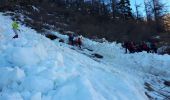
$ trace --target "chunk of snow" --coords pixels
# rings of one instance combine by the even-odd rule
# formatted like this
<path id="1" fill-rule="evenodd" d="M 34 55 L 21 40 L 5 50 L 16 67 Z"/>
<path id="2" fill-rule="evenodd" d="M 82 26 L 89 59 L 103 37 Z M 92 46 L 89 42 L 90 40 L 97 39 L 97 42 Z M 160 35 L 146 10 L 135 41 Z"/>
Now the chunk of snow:
<path id="1" fill-rule="evenodd" d="M 36 55 L 36 51 L 32 48 L 15 48 L 13 53 L 12 54 L 13 59 L 12 57 L 13 64 L 14 63 L 19 66 L 28 65 L 35 65 L 40 62 L 40 60 Z"/>
<path id="2" fill-rule="evenodd" d="M 17 93 L 0 93 L 0 100 L 25 100 L 21 97 L 20 93 L 16 92 Z"/>
<path id="3" fill-rule="evenodd" d="M 30 100 L 42 100 L 41 97 L 41 92 L 40 92 L 33 94 L 33 95 Z"/>
<path id="4" fill-rule="evenodd" d="M 2 88 L 7 86 L 13 83 L 14 82 L 18 82 L 22 81 L 22 80 L 25 76 L 25 75 L 24 71 L 18 68 L 13 68 L 3 67 L 5 68 L 0 68 L 0 81 L 1 79 L 0 83 L 0 87 L 2 90 Z"/>
<path id="5" fill-rule="evenodd" d="M 42 92 L 45 93 L 52 89 L 53 89 L 53 82 L 51 80 L 44 78 L 40 76 L 29 76 L 25 78 L 21 84 L 24 89 L 26 90 L 38 92 Z"/>

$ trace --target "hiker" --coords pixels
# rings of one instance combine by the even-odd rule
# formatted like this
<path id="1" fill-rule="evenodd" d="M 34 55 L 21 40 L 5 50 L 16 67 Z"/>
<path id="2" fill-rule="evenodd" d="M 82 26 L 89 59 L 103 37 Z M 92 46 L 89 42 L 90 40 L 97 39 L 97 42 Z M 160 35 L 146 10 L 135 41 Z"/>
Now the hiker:
<path id="1" fill-rule="evenodd" d="M 75 44 L 79 47 L 81 48 L 82 44 L 82 36 L 80 35 L 81 36 L 77 36 L 75 40 Z"/>
<path id="2" fill-rule="evenodd" d="M 135 43 L 135 52 L 139 53 L 140 52 L 141 52 L 140 44 L 139 43 Z"/>
<path id="3" fill-rule="evenodd" d="M 134 53 L 135 51 L 135 49 L 134 42 L 129 42 L 128 45 L 128 49 L 130 53 Z"/>
<path id="4" fill-rule="evenodd" d="M 146 51 L 149 52 L 149 50 L 147 44 L 144 42 L 142 42 L 142 51 Z"/>
<path id="5" fill-rule="evenodd" d="M 68 41 L 69 39 L 69 44 L 72 45 L 74 45 L 74 37 L 73 33 L 69 33 L 69 37 Z"/>
<path id="6" fill-rule="evenodd" d="M 14 30 L 15 36 L 12 38 L 18 38 L 18 31 L 21 31 L 19 30 L 19 26 L 18 22 L 14 21 L 13 20 L 12 26 L 13 32 Z"/>
<path id="7" fill-rule="evenodd" d="M 130 42 L 127 41 L 123 43 L 123 47 L 125 48 L 125 53 L 128 53 L 128 43 Z"/>
<path id="8" fill-rule="evenodd" d="M 151 49 L 153 53 L 157 53 L 157 47 L 155 42 L 152 42 L 151 45 Z"/>

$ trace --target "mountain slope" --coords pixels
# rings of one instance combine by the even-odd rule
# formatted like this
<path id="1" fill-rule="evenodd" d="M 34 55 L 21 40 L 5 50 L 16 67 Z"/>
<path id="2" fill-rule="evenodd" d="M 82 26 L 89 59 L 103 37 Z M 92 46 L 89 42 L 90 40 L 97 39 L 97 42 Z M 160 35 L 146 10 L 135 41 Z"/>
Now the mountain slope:
<path id="1" fill-rule="evenodd" d="M 124 54 L 122 49 L 119 44 L 113 43 L 98 43 L 85 38 L 84 38 L 83 42 L 84 48 L 88 48 L 94 51 L 90 51 L 83 49 L 83 51 L 76 49 L 78 48 L 70 49 L 74 48 L 68 45 L 63 43 L 59 43 L 58 40 L 52 41 L 39 34 L 35 31 L 31 29 L 21 25 L 21 31 L 18 39 L 12 39 L 13 34 L 11 27 L 11 21 L 10 17 L 5 17 L 0 14 L 0 24 L 3 26 L 0 26 L 0 75 L 0 100 L 69 100 L 127 100 L 146 100 L 148 99 L 145 93 L 144 84 L 146 80 L 145 77 L 147 76 L 150 83 L 149 78 L 152 78 L 150 74 L 159 75 L 160 79 L 167 79 L 170 74 L 168 65 L 170 65 L 170 56 L 166 55 L 162 56 L 151 54 L 143 53 L 131 55 L 130 54 L 126 55 Z M 93 53 L 99 53 L 105 57 L 101 59 L 94 58 L 90 56 Z M 59 34 L 56 32 L 54 33 L 61 38 L 65 39 L 68 37 Z M 169 91 L 169 88 L 166 89 Z M 153 67 L 155 63 L 155 67 Z"/>

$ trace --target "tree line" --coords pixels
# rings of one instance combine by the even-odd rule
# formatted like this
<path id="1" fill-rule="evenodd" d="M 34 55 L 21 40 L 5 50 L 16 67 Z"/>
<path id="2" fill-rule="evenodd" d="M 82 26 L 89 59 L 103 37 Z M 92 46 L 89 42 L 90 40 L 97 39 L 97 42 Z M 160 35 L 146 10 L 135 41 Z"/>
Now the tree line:
<path id="1" fill-rule="evenodd" d="M 128 19 L 132 19 L 136 17 L 136 19 L 139 19 L 140 15 L 139 13 L 139 9 L 141 6 L 141 5 L 136 3 L 135 5 L 134 5 L 136 9 L 135 8 L 136 12 L 134 13 L 132 13 L 132 9 L 131 7 L 130 0 L 93 0 L 1 0 L 1 4 L 16 3 L 25 3 L 29 4 L 33 3 L 55 3 L 56 5 L 63 6 L 71 8 L 73 8 L 76 10 L 86 11 L 91 14 L 105 15 L 109 16 L 114 20 L 117 18 L 125 20 Z M 160 19 L 160 17 L 165 13 L 166 7 L 165 9 L 165 4 L 162 3 L 162 0 L 143 0 L 145 8 L 146 16 L 146 17 L 148 21 L 152 20 L 156 20 Z"/>
<path id="2" fill-rule="evenodd" d="M 1 0 L 1 5 L 7 4 L 5 5 L 14 4 L 35 4 L 33 5 L 47 4 L 56 5 L 54 6 L 60 7 L 64 9 L 70 9 L 68 10 L 72 13 L 75 13 L 81 15 L 83 15 L 83 17 L 87 16 L 92 18 L 92 16 L 95 20 L 97 19 L 96 23 L 93 24 L 102 24 L 107 25 L 107 23 L 116 27 L 116 24 L 121 24 L 120 27 L 124 24 L 127 24 L 124 33 L 130 33 L 132 28 L 136 25 L 137 26 L 142 28 L 143 27 L 147 25 L 150 29 L 155 31 L 147 31 L 150 32 L 164 32 L 165 30 L 164 24 L 163 21 L 163 16 L 166 12 L 165 4 L 163 4 L 161 0 L 143 0 L 146 16 L 143 16 L 144 11 L 140 12 L 140 10 L 142 6 L 136 2 L 134 6 L 135 6 L 135 9 L 132 10 L 130 0 L 106 0 L 108 1 L 102 0 Z M 82 22 L 81 18 L 77 18 L 76 21 L 79 20 Z M 66 19 L 68 17 L 67 12 L 65 15 Z M 98 20 L 101 23 L 97 23 Z M 85 20 L 84 23 L 87 23 Z M 108 29 L 108 27 L 104 30 Z M 137 32 L 140 32 L 140 28 L 139 31 Z M 82 29 L 79 27 L 78 27 L 78 28 Z"/>

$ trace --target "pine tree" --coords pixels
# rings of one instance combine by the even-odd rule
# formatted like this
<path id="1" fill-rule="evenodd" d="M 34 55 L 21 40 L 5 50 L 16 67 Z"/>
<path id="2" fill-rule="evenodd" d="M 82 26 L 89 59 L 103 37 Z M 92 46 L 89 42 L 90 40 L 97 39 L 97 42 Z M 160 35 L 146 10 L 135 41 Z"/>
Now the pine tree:
<path id="1" fill-rule="evenodd" d="M 117 7 L 117 1 L 115 0 L 110 0 L 110 4 L 112 12 L 112 14 L 111 14 L 113 19 L 115 19 L 117 11 L 116 5 Z"/>
<path id="2" fill-rule="evenodd" d="M 161 31 L 165 30 L 164 29 L 163 24 L 163 18 L 162 17 L 165 12 L 165 5 L 160 1 L 162 0 L 152 0 L 153 5 L 153 9 L 154 19 L 156 23 L 156 28 L 158 32 Z"/>
<path id="3" fill-rule="evenodd" d="M 132 17 L 132 11 L 131 13 L 132 8 L 131 10 L 130 0 L 120 0 L 119 5 L 118 3 L 118 8 L 120 15 L 120 17 L 124 19 L 125 20 L 133 18 Z"/>
<path id="4" fill-rule="evenodd" d="M 145 9 L 147 21 L 149 22 L 152 21 L 153 17 L 153 11 L 152 8 L 153 10 L 152 6 L 152 2 L 149 0 L 144 0 Z"/>
<path id="5" fill-rule="evenodd" d="M 135 0 L 135 4 L 136 16 L 136 18 L 137 22 L 140 18 L 139 9 L 141 6 L 141 4 L 137 4 L 136 0 Z"/>

